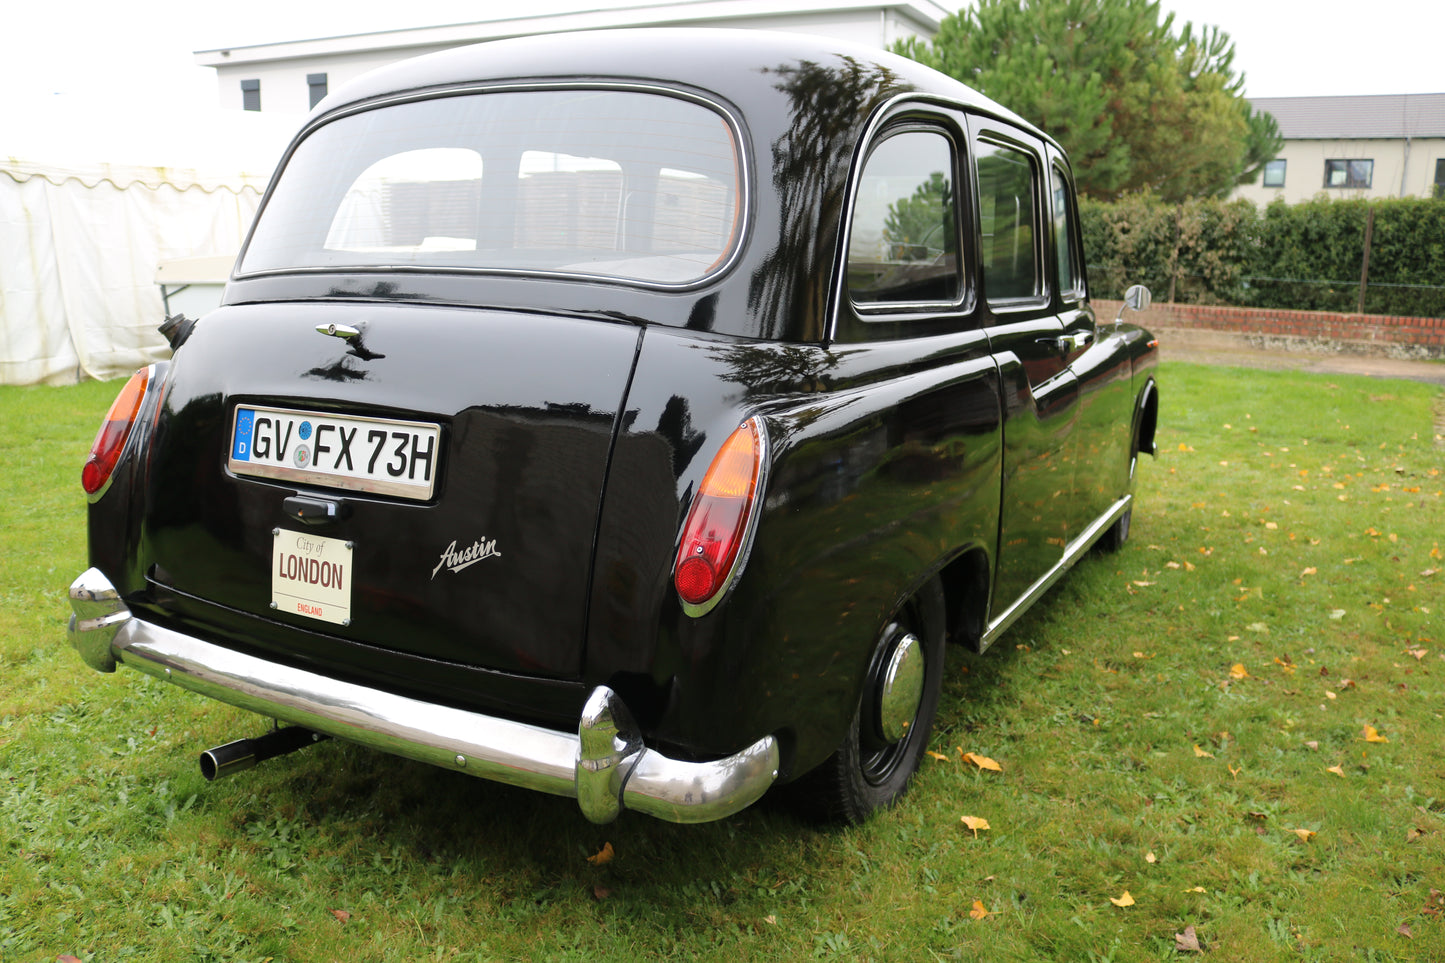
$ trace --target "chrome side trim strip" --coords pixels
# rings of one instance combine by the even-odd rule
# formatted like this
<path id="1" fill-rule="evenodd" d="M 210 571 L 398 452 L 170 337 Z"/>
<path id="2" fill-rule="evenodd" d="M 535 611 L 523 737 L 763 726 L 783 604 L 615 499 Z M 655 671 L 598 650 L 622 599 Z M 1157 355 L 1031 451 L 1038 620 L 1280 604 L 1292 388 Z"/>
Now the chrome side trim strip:
<path id="1" fill-rule="evenodd" d="M 103 574 L 91 568 L 72 585 L 71 641 L 90 665 L 102 671 L 113 671 L 117 662 L 202 695 L 266 716 L 410 759 L 525 788 L 577 799 L 585 817 L 597 823 L 610 822 L 624 807 L 683 824 L 708 821 L 730 816 L 760 799 L 779 774 L 780 748 L 771 734 L 731 757 L 707 762 L 679 761 L 647 748 L 623 701 L 606 685 L 593 689 L 574 734 L 413 699 L 332 678 L 241 653 L 133 617 Z"/>
<path id="2" fill-rule="evenodd" d="M 1069 543 L 1061 559 L 1017 600 L 989 624 L 981 639 L 980 652 L 988 647 L 1078 561 L 1108 527 L 1128 510 L 1132 502 L 1132 494 L 1125 494 Z"/>

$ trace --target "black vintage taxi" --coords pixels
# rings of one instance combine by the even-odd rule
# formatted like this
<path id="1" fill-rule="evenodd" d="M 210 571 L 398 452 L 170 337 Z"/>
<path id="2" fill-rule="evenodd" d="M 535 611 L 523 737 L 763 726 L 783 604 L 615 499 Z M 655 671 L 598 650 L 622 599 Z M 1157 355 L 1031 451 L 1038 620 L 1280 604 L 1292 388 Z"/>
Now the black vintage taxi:
<path id="1" fill-rule="evenodd" d="M 826 816 L 857 821 L 901 796 L 925 749 L 940 692 L 945 640 L 985 649 L 1096 541 L 1115 546 L 1128 536 L 1137 456 L 1154 449 L 1156 345 L 1144 330 L 1090 309 L 1069 160 L 1047 135 L 964 86 L 903 58 L 817 38 L 756 32 L 655 29 L 506 40 L 429 55 L 371 72 L 320 103 L 284 155 L 217 311 L 167 323 L 174 358 L 136 373 L 119 395 L 84 467 L 91 567 L 72 584 L 71 642 L 96 670 L 124 665 L 285 724 L 201 756 L 211 778 L 328 735 L 492 780 L 576 798 L 586 818 L 605 823 L 625 808 L 684 823 L 727 817 L 784 782 Z"/>

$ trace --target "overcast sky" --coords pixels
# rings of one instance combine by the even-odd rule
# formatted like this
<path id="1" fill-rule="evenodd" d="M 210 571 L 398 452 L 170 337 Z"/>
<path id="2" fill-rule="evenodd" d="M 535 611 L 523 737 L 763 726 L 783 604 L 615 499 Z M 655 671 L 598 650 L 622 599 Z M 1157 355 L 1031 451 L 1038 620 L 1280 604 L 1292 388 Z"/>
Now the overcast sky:
<path id="1" fill-rule="evenodd" d="M 146 109 L 158 105 L 170 110 L 193 104 L 212 106 L 218 102 L 214 71 L 195 65 L 192 51 L 419 26 L 473 21 L 524 8 L 497 0 L 425 0 L 406 4 L 391 0 L 183 0 L 46 0 L 9 4 L 0 36 L 0 81 L 4 105 L 34 104 L 58 93 Z M 1445 14 L 1439 0 L 1375 0 L 1367 4 L 1347 4 L 1334 0 L 1163 0 L 1162 8 L 1186 20 L 1223 27 L 1236 42 L 1236 67 L 1246 73 L 1249 96 L 1290 96 L 1445 92 L 1445 59 L 1439 54 Z M 528 0 L 526 13 L 632 5 L 638 0 Z M 0 153 L 4 153 L 4 115 L 9 106 L 0 106 Z"/>

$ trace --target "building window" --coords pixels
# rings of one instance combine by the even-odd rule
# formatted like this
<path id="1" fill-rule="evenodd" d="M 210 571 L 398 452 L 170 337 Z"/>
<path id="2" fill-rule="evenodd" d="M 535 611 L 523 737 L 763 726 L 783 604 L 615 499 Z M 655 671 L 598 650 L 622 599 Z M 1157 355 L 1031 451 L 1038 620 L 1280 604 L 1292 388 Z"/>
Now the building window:
<path id="1" fill-rule="evenodd" d="M 1367 189 L 1371 187 L 1373 168 L 1373 159 L 1352 159 L 1350 160 L 1326 160 L 1324 183 L 1325 188 L 1358 188 Z"/>
<path id="2" fill-rule="evenodd" d="M 1433 196 L 1438 199 L 1445 199 L 1445 159 L 1439 159 L 1436 161 Z"/>
<path id="3" fill-rule="evenodd" d="M 242 93 L 243 109 L 250 111 L 261 111 L 260 79 L 240 80 L 240 85 Z"/>
<path id="4" fill-rule="evenodd" d="M 327 73 L 311 73 L 306 76 L 309 95 L 309 106 L 313 108 L 326 96 L 328 91 Z"/>
<path id="5" fill-rule="evenodd" d="M 1286 165 L 1287 161 L 1283 159 L 1276 159 L 1267 162 L 1264 168 L 1262 186 L 1266 187 L 1281 188 L 1285 186 Z"/>

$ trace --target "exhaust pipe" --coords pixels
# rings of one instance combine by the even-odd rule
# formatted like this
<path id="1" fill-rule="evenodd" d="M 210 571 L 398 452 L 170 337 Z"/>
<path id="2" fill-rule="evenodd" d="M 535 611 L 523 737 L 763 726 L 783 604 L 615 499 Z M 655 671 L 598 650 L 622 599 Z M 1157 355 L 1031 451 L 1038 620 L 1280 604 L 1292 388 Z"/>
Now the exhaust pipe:
<path id="1" fill-rule="evenodd" d="M 199 760 L 202 775 L 208 782 L 246 770 L 265 760 L 293 752 L 329 738 L 326 734 L 317 733 L 303 727 L 292 726 L 275 729 L 255 739 L 242 739 L 213 748 L 202 753 Z"/>

